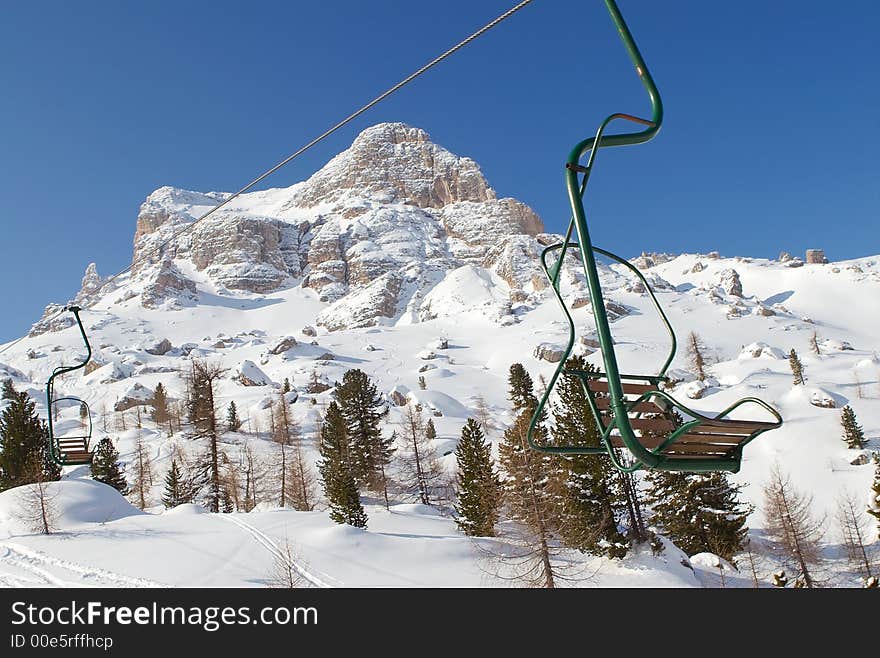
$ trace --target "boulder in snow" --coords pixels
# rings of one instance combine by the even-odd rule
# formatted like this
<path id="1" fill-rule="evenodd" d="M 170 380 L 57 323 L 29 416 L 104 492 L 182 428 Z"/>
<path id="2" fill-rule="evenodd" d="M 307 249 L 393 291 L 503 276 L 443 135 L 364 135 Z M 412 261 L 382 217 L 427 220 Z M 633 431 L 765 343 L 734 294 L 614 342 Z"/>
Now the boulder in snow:
<path id="1" fill-rule="evenodd" d="M 253 361 L 245 360 L 238 369 L 233 378 L 236 381 L 245 386 L 260 386 L 271 385 L 272 381 Z"/>
<path id="2" fill-rule="evenodd" d="M 273 355 L 279 355 L 297 346 L 297 342 L 295 338 L 291 336 L 288 336 L 283 338 L 271 348 L 269 349 L 269 353 Z"/>
<path id="3" fill-rule="evenodd" d="M 118 412 L 127 410 L 135 407 L 149 405 L 153 398 L 153 391 L 139 383 L 135 382 L 126 391 L 115 403 L 113 409 Z"/>
<path id="4" fill-rule="evenodd" d="M 167 338 L 163 338 L 145 349 L 148 354 L 159 356 L 164 355 L 172 349 L 172 344 Z"/>
<path id="5" fill-rule="evenodd" d="M 541 343 L 534 349 L 533 356 L 538 359 L 553 363 L 559 362 L 563 357 L 565 353 L 565 348 L 560 345 L 548 343 Z"/>

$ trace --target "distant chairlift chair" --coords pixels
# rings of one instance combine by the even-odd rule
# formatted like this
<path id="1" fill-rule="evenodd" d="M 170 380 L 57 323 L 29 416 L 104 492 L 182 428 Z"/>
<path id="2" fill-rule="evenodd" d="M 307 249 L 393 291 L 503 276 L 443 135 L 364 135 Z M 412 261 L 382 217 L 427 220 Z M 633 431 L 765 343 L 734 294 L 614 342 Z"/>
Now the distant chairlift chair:
<path id="1" fill-rule="evenodd" d="M 54 384 L 57 377 L 85 367 L 91 358 L 92 350 L 79 314 L 81 309 L 76 306 L 71 306 L 66 309 L 73 313 L 87 349 L 87 354 L 81 363 L 71 366 L 60 366 L 55 368 L 48 380 L 46 389 L 47 399 L 49 439 L 49 455 L 54 462 L 61 466 L 85 464 L 91 463 L 93 454 L 90 445 L 92 434 L 92 419 L 88 404 L 80 398 L 68 396 L 58 398 L 54 397 Z M 85 428 L 79 432 L 59 435 L 55 422 L 55 415 L 60 408 L 73 406 L 78 409 L 79 416 L 85 423 Z"/>
<path id="2" fill-rule="evenodd" d="M 648 282 L 639 270 L 623 258 L 592 245 L 586 221 L 583 198 L 599 148 L 642 143 L 652 139 L 660 129 L 663 112 L 659 93 L 614 0 L 605 0 L 608 10 L 651 101 L 653 111 L 651 120 L 620 113 L 612 114 L 602 122 L 595 136 L 579 142 L 568 156 L 565 173 L 568 194 L 573 213 L 564 241 L 547 247 L 541 254 L 541 263 L 569 325 L 569 339 L 563 356 L 534 412 L 528 432 L 528 442 L 532 448 L 541 452 L 568 455 L 607 454 L 617 469 L 629 471 L 645 468 L 656 470 L 695 472 L 720 471 L 736 472 L 740 469 L 743 448 L 759 435 L 782 425 L 781 415 L 764 401 L 751 397 L 741 399 L 714 417 L 708 417 L 681 404 L 659 387 L 669 381 L 666 372 L 676 352 L 675 335 Z M 620 375 L 602 293 L 594 252 L 611 259 L 633 272 L 645 288 L 669 333 L 672 345 L 666 361 L 656 375 Z M 560 375 L 578 377 L 588 400 L 601 438 L 601 445 L 594 447 L 553 445 L 536 441 L 536 432 Z M 568 369 L 567 363 L 575 344 L 575 324 L 560 291 L 560 272 L 568 249 L 578 250 L 587 279 L 604 370 Z M 772 421 L 736 420 L 728 418 L 729 414 L 746 403 L 758 405 L 774 417 Z M 623 120 L 645 126 L 641 132 L 605 135 L 605 129 L 613 120 Z M 623 460 L 617 449 L 629 450 L 632 459 Z M 557 253 L 554 263 L 548 265 L 548 255 Z M 580 165 L 580 159 L 589 152 L 586 165 Z M 574 229 L 577 233 L 577 243 L 571 240 Z"/>

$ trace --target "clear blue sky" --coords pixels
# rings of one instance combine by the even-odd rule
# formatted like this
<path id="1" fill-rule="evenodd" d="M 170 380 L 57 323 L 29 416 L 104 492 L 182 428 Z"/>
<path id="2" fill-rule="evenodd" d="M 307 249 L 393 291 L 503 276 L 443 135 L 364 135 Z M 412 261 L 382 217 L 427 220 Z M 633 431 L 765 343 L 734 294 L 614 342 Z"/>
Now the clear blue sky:
<path id="1" fill-rule="evenodd" d="M 198 190 L 233 190 L 512 4 L 513 0 L 274 2 L 181 1 L 121 2 L 4 2 L 0 38 L 0 279 L 4 284 L 0 342 L 24 333 L 48 302 L 71 298 L 90 260 L 105 276 L 129 263 L 137 207 L 153 189 L 164 184 Z M 602 153 L 589 206 L 596 244 L 631 257 L 642 251 L 720 251 L 724 254 L 774 257 L 783 249 L 796 253 L 817 245 L 834 260 L 880 253 L 880 99 L 878 61 L 880 2 L 861 0 L 844 3 L 813 0 L 739 0 L 735 2 L 621 0 L 621 5 L 664 97 L 665 126 L 653 143 Z M 369 124 L 398 119 L 426 129 L 439 144 L 478 161 L 499 195 L 517 197 L 537 209 L 551 230 L 560 230 L 568 215 L 561 166 L 569 149 L 611 111 L 648 112 L 646 99 L 600 0 L 536 0 L 533 5 L 268 180 L 266 186 L 286 186 L 307 177 Z"/>

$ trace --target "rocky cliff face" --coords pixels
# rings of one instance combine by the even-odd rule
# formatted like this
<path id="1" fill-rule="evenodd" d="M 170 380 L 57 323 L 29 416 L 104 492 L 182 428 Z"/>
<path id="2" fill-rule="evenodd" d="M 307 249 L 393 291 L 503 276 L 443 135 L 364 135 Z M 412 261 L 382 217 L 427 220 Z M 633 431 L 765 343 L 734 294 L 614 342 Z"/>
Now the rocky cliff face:
<path id="1" fill-rule="evenodd" d="M 500 278 L 490 279 L 509 286 L 499 297 L 523 301 L 545 287 L 535 263 L 543 222 L 529 207 L 513 199 L 498 199 L 474 160 L 456 155 L 433 143 L 425 131 L 399 123 L 383 123 L 364 130 L 347 150 L 339 154 L 309 179 L 294 186 L 243 195 L 178 239 L 171 237 L 228 196 L 224 193 L 200 193 L 164 187 L 154 191 L 140 208 L 134 240 L 134 259 L 146 259 L 133 270 L 133 281 L 141 281 L 140 302 L 146 307 L 178 307 L 195 297 L 197 284 L 183 273 L 195 270 L 205 284 L 221 291 L 267 293 L 294 285 L 313 290 L 328 305 L 317 321 L 329 329 L 370 326 L 409 315 L 412 321 L 437 314 L 436 304 L 430 313 L 419 312 L 423 297 L 451 272 L 466 265 L 483 268 Z M 92 269 L 84 282 L 84 292 L 101 283 Z M 506 317 L 506 310 L 500 307 L 496 315 Z"/>

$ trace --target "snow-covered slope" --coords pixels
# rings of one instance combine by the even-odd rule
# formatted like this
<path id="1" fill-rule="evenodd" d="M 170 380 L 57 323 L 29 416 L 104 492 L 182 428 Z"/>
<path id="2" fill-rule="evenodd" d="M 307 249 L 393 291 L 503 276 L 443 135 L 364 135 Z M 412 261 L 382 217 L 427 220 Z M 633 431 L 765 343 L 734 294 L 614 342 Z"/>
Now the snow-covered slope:
<path id="1" fill-rule="evenodd" d="M 94 409 L 97 439 L 108 433 L 129 461 L 139 434 L 148 445 L 155 472 L 164 474 L 174 451 L 193 442 L 151 426 L 117 431 L 118 409 L 163 384 L 173 399 L 185 395 L 181 374 L 196 355 L 227 370 L 218 388 L 219 407 L 235 401 L 248 433 L 225 435 L 225 449 L 234 455 L 245 443 L 268 452 L 266 409 L 286 377 L 296 390 L 290 409 L 304 432 L 307 458 L 315 462 L 318 410 L 333 392 L 307 393 L 313 378 L 332 384 L 353 366 L 365 371 L 389 399 L 388 431 L 402 416 L 394 401 L 408 395 L 434 414 L 438 451 L 451 472 L 459 429 L 483 399 L 500 426 L 489 437 L 497 443 L 501 427 L 512 421 L 505 392 L 509 364 L 521 361 L 536 379 L 553 371 L 552 347 L 565 341 L 565 325 L 538 272 L 534 256 L 554 237 L 543 234 L 539 218 L 517 201 L 496 199 L 474 163 L 433 146 L 423 132 L 394 123 L 372 128 L 310 180 L 288 188 L 247 194 L 156 260 L 102 290 L 96 270 L 89 268 L 79 298 L 94 351 L 89 374 L 69 376 L 58 384 L 58 392 L 82 396 Z M 841 555 L 831 520 L 839 493 L 849 489 L 867 503 L 873 469 L 839 439 L 840 406 L 852 405 L 874 450 L 880 449 L 880 303 L 880 256 L 823 265 L 689 254 L 638 258 L 681 339 L 694 330 L 707 345 L 710 383 L 690 405 L 714 413 L 747 394 L 765 399 L 782 411 L 786 425 L 749 445 L 737 480 L 756 509 L 749 520 L 754 545 L 761 546 L 763 524 L 761 487 L 775 463 L 791 474 L 794 485 L 813 494 L 817 513 L 829 515 L 827 550 L 833 564 Z M 191 508 L 90 519 L 65 512 L 58 524 L 76 540 L 28 535 L 11 521 L 9 492 L 0 499 L 0 576 L 8 584 L 90 582 L 83 565 L 100 566 L 112 577 L 176 585 L 265 585 L 278 542 L 290 541 L 316 585 L 474 585 L 494 583 L 480 564 L 480 550 L 433 510 L 399 504 L 390 511 L 369 503 L 370 527 L 365 531 L 333 526 L 325 514 L 265 509 L 230 516 L 199 514 Z M 664 360 L 668 342 L 639 283 L 616 265 L 601 269 L 621 367 L 626 372 L 654 372 Z M 36 325 L 32 334 L 0 357 L 0 374 L 38 398 L 51 369 L 84 353 L 78 331 L 64 318 Z M 708 557 L 684 568 L 672 546 L 658 559 L 639 552 L 620 563 L 590 559 L 586 585 L 682 586 L 713 582 Z M 224 196 L 161 188 L 142 206 L 134 246 L 140 254 Z M 588 297 L 573 259 L 564 279 L 581 336 L 594 335 Z M 99 508 L 107 502 L 97 489 L 74 489 L 87 472 L 80 467 L 69 469 L 58 497 L 67 506 L 91 491 Z M 672 393 L 684 399 L 695 394 L 683 350 L 671 366 L 683 381 Z M 798 350 L 807 376 L 806 386 L 793 386 L 786 354 Z M 578 345 L 591 362 L 600 363 L 588 340 Z M 62 423 L 78 423 L 75 408 L 62 413 Z M 815 330 L 821 354 L 812 354 L 808 345 Z M 840 582 L 855 582 L 840 567 Z"/>

